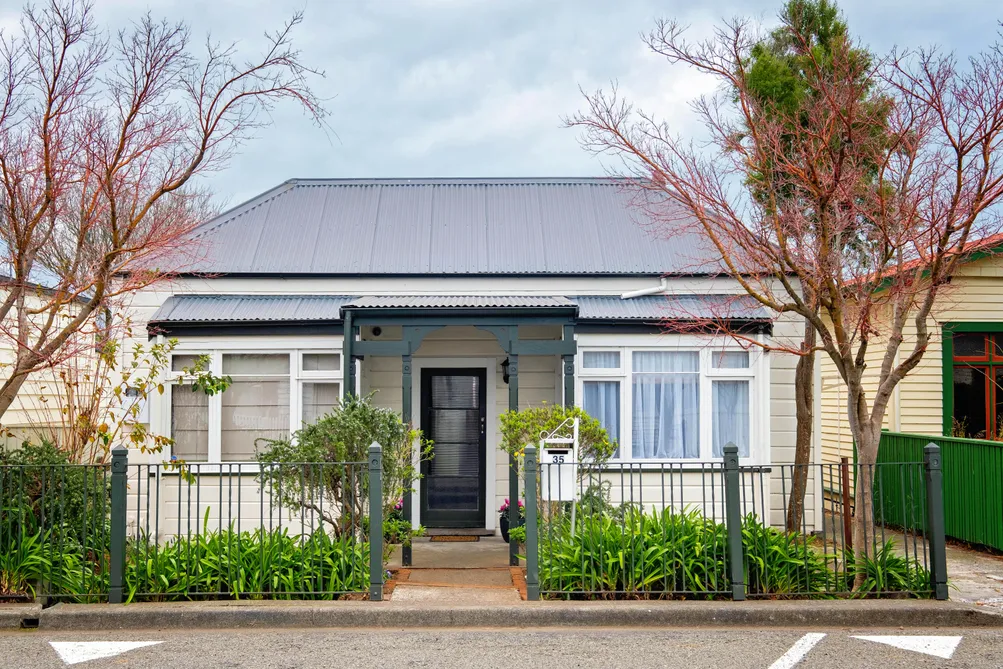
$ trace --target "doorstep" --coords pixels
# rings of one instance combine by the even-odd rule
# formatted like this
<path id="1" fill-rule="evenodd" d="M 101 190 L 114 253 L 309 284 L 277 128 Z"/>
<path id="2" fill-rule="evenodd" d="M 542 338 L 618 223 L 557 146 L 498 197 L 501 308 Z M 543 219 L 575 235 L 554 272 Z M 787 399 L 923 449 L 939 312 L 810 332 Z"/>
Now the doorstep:
<path id="1" fill-rule="evenodd" d="M 497 533 L 495 531 L 482 528 L 426 528 L 425 534 L 427 537 L 438 536 L 493 536 Z"/>

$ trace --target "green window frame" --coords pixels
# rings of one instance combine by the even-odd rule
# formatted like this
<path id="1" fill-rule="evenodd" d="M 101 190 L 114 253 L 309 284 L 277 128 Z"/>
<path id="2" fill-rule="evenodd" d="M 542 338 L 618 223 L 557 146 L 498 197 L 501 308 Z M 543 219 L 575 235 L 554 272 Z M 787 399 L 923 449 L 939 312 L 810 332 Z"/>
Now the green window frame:
<path id="1" fill-rule="evenodd" d="M 987 359 L 983 361 L 955 361 L 954 350 L 954 334 L 982 334 L 1003 336 L 1003 322 L 950 322 L 942 325 L 942 403 L 943 407 L 942 432 L 944 436 L 951 436 L 953 432 L 954 406 L 954 366 L 970 366 L 987 367 L 991 370 L 995 367 L 1003 367 L 1003 360 L 993 360 L 992 350 L 987 351 Z M 991 339 L 987 345 L 991 350 L 992 346 Z"/>

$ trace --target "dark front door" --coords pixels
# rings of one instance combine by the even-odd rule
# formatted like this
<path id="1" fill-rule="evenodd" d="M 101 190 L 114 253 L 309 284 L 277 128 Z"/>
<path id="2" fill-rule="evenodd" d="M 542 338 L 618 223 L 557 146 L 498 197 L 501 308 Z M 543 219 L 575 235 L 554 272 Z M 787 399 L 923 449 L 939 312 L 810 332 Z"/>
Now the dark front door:
<path id="1" fill-rule="evenodd" d="M 486 481 L 486 371 L 482 369 L 423 369 L 421 379 L 422 428 L 426 438 L 432 441 L 433 458 L 422 463 L 422 478 L 420 488 L 420 511 L 422 525 L 433 528 L 485 527 Z"/>

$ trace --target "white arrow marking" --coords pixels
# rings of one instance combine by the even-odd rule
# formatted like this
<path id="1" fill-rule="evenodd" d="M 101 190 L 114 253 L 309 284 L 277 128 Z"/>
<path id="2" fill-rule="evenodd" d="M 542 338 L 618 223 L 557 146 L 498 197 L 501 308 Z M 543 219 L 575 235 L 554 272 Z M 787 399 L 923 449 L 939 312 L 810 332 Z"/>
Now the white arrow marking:
<path id="1" fill-rule="evenodd" d="M 771 665 L 769 669 L 791 669 L 797 665 L 826 635 L 825 633 L 807 633 L 800 639 L 781 657 Z"/>
<path id="2" fill-rule="evenodd" d="M 67 666 L 97 659 L 111 657 L 136 649 L 161 643 L 160 641 L 147 641 L 143 642 L 50 642 L 50 644 Z"/>
<path id="3" fill-rule="evenodd" d="M 963 636 L 854 636 L 854 638 L 892 646 L 901 649 L 938 657 L 944 659 L 951 659 Z"/>

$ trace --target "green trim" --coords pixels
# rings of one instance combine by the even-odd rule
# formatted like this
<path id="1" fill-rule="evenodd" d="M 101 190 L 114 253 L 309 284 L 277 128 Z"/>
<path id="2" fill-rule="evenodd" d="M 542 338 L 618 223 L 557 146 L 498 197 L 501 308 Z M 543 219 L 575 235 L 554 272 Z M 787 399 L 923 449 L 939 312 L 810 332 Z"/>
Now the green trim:
<path id="1" fill-rule="evenodd" d="M 954 395 L 953 390 L 953 334 L 954 330 L 949 324 L 945 324 L 942 329 L 942 436 L 951 436 L 953 429 Z"/>

